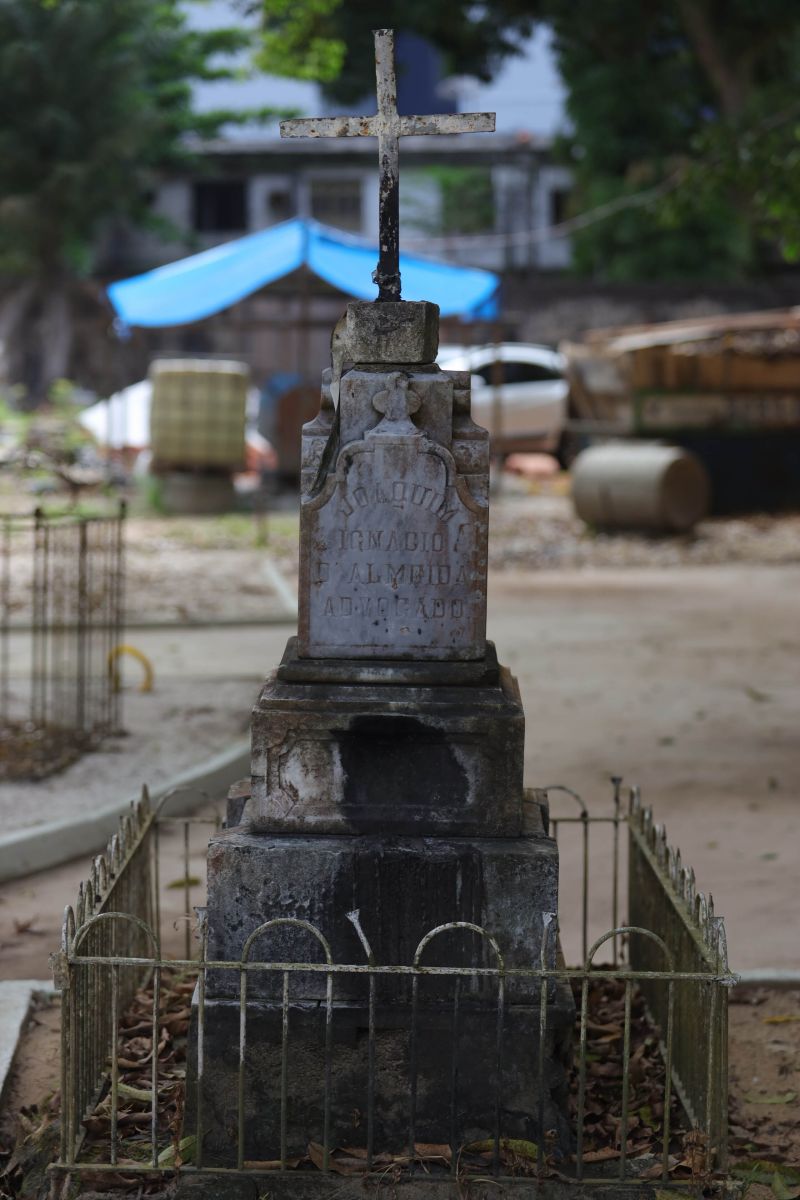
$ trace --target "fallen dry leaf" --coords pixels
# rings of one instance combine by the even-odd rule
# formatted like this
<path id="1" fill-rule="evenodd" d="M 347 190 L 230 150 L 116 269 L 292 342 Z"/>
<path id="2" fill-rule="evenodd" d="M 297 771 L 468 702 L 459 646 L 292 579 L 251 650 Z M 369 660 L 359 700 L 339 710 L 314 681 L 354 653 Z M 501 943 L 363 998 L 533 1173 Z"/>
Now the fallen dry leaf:
<path id="1" fill-rule="evenodd" d="M 35 928 L 36 923 L 39 919 L 39 915 L 35 915 L 30 918 L 25 920 L 13 919 L 13 924 L 16 935 L 30 934 L 40 936 L 44 936 L 47 931 Z"/>
<path id="2" fill-rule="evenodd" d="M 606 1146 L 596 1150 L 591 1150 L 584 1153 L 582 1157 L 584 1163 L 593 1163 L 617 1159 L 621 1157 L 621 1150 L 610 1146 Z"/>

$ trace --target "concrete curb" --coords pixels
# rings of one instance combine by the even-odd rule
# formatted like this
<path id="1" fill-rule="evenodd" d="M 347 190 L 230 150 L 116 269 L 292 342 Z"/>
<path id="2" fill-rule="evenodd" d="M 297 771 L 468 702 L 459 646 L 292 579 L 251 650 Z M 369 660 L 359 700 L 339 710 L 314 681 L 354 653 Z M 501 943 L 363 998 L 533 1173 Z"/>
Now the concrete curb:
<path id="1" fill-rule="evenodd" d="M 103 849 L 109 837 L 117 831 L 119 818 L 141 797 L 139 791 L 134 795 L 74 818 L 67 818 L 15 831 L 0 838 L 0 883 L 37 872 Z M 168 815 L 183 815 L 192 811 L 208 798 L 223 798 L 231 784 L 250 773 L 250 738 L 241 740 L 197 766 L 176 775 L 150 795 L 154 806 L 166 794 L 176 788 L 183 789 L 166 804 Z"/>
<path id="2" fill-rule="evenodd" d="M 11 1071 L 20 1036 L 27 1020 L 34 996 L 38 993 L 53 993 L 52 981 L 22 980 L 0 981 L 0 1099 L 2 1099 Z"/>

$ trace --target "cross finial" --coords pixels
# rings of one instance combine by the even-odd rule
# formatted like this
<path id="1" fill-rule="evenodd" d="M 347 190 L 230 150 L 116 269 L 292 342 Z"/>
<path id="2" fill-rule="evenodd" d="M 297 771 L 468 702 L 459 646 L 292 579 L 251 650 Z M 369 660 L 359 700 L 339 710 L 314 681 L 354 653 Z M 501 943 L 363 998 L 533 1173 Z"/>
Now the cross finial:
<path id="1" fill-rule="evenodd" d="M 399 261 L 399 137 L 414 135 L 452 134 L 468 132 L 493 132 L 495 128 L 495 113 L 435 114 L 424 116 L 400 116 L 397 111 L 394 48 L 394 32 L 388 29 L 374 30 L 378 113 L 374 116 L 293 119 L 280 123 L 281 137 L 323 137 L 376 136 L 378 140 L 379 174 L 379 261 L 372 278 L 379 288 L 378 300 L 398 301 L 401 297 Z"/>

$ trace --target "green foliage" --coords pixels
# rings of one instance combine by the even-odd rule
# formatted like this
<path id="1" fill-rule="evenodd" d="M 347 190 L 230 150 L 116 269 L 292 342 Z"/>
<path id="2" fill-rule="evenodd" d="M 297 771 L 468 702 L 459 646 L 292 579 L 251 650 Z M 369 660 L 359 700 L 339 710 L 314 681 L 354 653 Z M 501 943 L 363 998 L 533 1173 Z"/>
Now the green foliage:
<path id="1" fill-rule="evenodd" d="M 263 31 L 262 47 L 258 57 L 259 65 L 266 71 L 276 75 L 332 82 L 340 77 L 347 48 L 343 39 L 335 35 L 332 22 L 341 6 L 341 0 L 309 0 L 300 6 L 293 0 L 271 0 L 269 7 L 269 19 Z"/>
<path id="2" fill-rule="evenodd" d="M 0 259 L 0 268 L 7 276 L 89 271 L 93 241 L 102 224 L 113 218 L 144 219 L 155 170 L 187 160 L 191 136 L 210 137 L 226 122 L 251 118 L 255 115 L 220 111 L 198 115 L 192 110 L 191 82 L 233 77 L 230 56 L 247 46 L 250 36 L 236 28 L 197 32 L 187 29 L 179 0 L 0 0 Z"/>
<path id="3" fill-rule="evenodd" d="M 379 28 L 412 31 L 425 37 L 442 53 L 448 73 L 472 74 L 488 82 L 504 57 L 517 51 L 520 39 L 534 27 L 532 13 L 515 10 L 515 3 L 498 0 L 477 6 L 472 0 L 252 0 L 248 7 L 262 12 L 264 48 L 259 64 L 271 72 L 322 81 L 327 96 L 344 104 L 355 103 L 374 89 L 374 56 L 372 30 Z"/>
<path id="4" fill-rule="evenodd" d="M 579 273 L 614 279 L 740 276 L 777 260 L 800 261 L 800 5 L 780 0 L 488 0 L 478 6 L 470 0 L 249 0 L 262 14 L 271 70 L 282 56 L 286 73 L 321 79 L 330 98 L 350 104 L 373 90 L 372 29 L 385 25 L 423 35 L 442 53 L 447 71 L 489 79 L 538 22 L 551 27 L 559 67 L 566 84 L 571 132 L 559 148 L 575 174 L 572 214 L 586 213 L 616 200 L 623 203 L 609 215 L 586 223 L 574 233 L 575 263 Z"/>
<path id="5" fill-rule="evenodd" d="M 644 6 L 636 0 L 616 0 L 606 5 L 577 0 L 568 7 L 559 0 L 545 0 L 542 13 L 552 21 L 558 63 L 568 87 L 568 109 L 574 131 L 565 148 L 576 178 L 575 209 L 580 212 L 668 181 L 662 196 L 647 205 L 635 206 L 577 232 L 574 241 L 576 267 L 581 273 L 616 278 L 738 277 L 774 258 L 776 245 L 787 259 L 800 252 L 798 173 L 800 107 L 795 98 L 800 75 L 800 9 L 775 0 L 757 4 L 747 0 L 663 0 Z"/>
<path id="6" fill-rule="evenodd" d="M 406 225 L 432 236 L 444 234 L 475 234 L 485 232 L 493 228 L 495 209 L 491 173 L 488 168 L 481 167 L 433 166 L 406 173 L 419 180 L 430 180 L 438 186 L 440 206 L 435 213 L 427 213 L 424 204 L 411 202 L 406 207 Z"/>
<path id="7" fill-rule="evenodd" d="M 161 515 L 166 512 L 166 508 L 163 493 L 163 486 L 161 480 L 156 476 L 148 473 L 142 481 L 141 487 L 146 511 Z"/>

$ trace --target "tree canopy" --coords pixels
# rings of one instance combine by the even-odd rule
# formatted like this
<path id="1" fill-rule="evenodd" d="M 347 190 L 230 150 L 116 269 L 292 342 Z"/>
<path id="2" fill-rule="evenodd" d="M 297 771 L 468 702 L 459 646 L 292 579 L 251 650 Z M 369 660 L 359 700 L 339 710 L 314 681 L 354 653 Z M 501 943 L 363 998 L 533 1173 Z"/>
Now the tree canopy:
<path id="1" fill-rule="evenodd" d="M 0 0 L 0 291 L 0 338 L 5 344 L 5 374 L 26 387 L 32 403 L 41 398 L 52 381 L 66 371 L 72 330 L 70 315 L 79 280 L 90 272 L 97 235 L 115 218 L 147 222 L 149 195 L 157 171 L 189 157 L 196 139 L 214 135 L 228 121 L 252 119 L 253 113 L 218 111 L 199 115 L 192 107 L 192 82 L 232 77 L 238 69 L 233 56 L 252 43 L 252 34 L 232 27 L 198 32 L 187 28 L 180 0 Z"/>
<path id="2" fill-rule="evenodd" d="M 371 29 L 379 25 L 412 30 L 428 38 L 442 52 L 448 72 L 489 78 L 538 23 L 552 30 L 557 61 L 566 85 L 570 129 L 557 150 L 572 167 L 576 182 L 573 212 L 603 211 L 610 201 L 613 216 L 588 222 L 574 234 L 576 269 L 607 278 L 733 277 L 778 261 L 800 259 L 800 6 L 781 0 L 484 0 L 479 6 L 469 0 L 257 0 L 263 16 L 262 64 L 270 71 L 319 78 L 330 96 L 346 103 L 372 90 Z"/>

